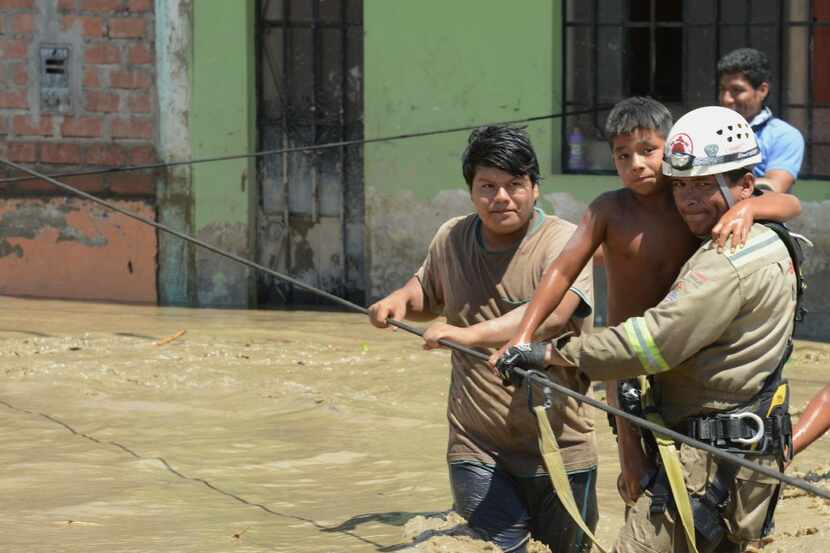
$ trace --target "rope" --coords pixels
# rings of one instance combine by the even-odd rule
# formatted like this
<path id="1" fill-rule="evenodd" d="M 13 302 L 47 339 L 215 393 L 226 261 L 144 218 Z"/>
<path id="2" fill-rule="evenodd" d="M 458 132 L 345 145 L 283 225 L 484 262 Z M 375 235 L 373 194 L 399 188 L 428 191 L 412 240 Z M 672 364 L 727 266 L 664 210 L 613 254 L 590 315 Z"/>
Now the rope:
<path id="1" fill-rule="evenodd" d="M 830 500 L 830 492 L 804 481 L 750 461 L 738 456 L 626 412 L 584 395 L 554 382 L 543 375 L 516 367 L 511 370 L 523 378 L 609 413 L 627 420 L 638 426 L 701 450 L 705 451 L 718 458 L 770 477 L 819 497 Z M 48 176 L 10 161 L 0 158 L 0 163 L 27 174 L 34 178 L 44 180 L 58 187 L 116 212 L 170 234 L 246 266 L 269 274 L 354 311 L 368 315 L 368 309 L 300 281 L 292 277 L 276 271 L 221 249 L 164 225 L 148 219 Z M 448 348 L 485 362 L 490 358 L 487 354 L 452 342 L 441 338 L 438 343 Z M 404 322 L 388 319 L 389 324 L 413 334 L 422 337 L 423 331 Z"/>
<path id="2" fill-rule="evenodd" d="M 485 125 L 510 125 L 533 122 L 576 115 L 590 114 L 610 109 L 611 105 L 601 105 L 596 108 L 576 111 L 556 113 L 513 120 L 436 130 L 407 133 L 367 139 L 359 139 L 260 151 L 251 153 L 235 154 L 169 162 L 162 162 L 150 164 L 121 166 L 102 169 L 86 170 L 58 173 L 47 175 L 56 178 L 98 175 L 147 170 L 161 169 L 169 167 L 188 166 L 204 163 L 261 157 L 286 153 L 293 153 L 320 150 L 389 141 L 401 140 L 452 133 L 475 129 Z M 19 176 L 0 179 L 0 184 L 36 180 L 31 176 Z"/>

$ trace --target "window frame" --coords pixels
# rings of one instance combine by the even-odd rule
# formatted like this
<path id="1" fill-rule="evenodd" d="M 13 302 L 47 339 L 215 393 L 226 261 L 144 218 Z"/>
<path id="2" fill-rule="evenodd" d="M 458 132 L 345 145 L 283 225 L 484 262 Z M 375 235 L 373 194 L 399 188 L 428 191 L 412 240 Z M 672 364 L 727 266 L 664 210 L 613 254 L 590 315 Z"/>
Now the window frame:
<path id="1" fill-rule="evenodd" d="M 722 55 L 722 32 L 742 28 L 744 35 L 744 42 L 753 47 L 752 30 L 760 28 L 773 28 L 780 53 L 773 62 L 771 87 L 775 94 L 771 102 L 767 102 L 777 117 L 783 117 L 790 110 L 804 110 L 806 115 L 804 132 L 805 152 L 799 179 L 830 180 L 830 168 L 825 175 L 816 173 L 813 164 L 814 146 L 830 147 L 830 140 L 815 140 L 815 109 L 827 109 L 830 117 L 830 103 L 817 103 L 814 97 L 814 55 L 813 48 L 816 28 L 830 28 L 830 19 L 816 20 L 815 0 L 806 0 L 808 12 L 804 20 L 792 20 L 788 14 L 789 2 L 782 0 L 774 0 L 775 20 L 752 21 L 753 0 L 743 0 L 746 17 L 743 22 L 730 22 L 723 20 L 723 1 L 737 2 L 741 0 L 713 0 L 714 16 L 710 22 L 662 21 L 656 20 L 656 7 L 658 0 L 651 0 L 649 21 L 630 21 L 630 0 L 624 1 L 619 20 L 600 21 L 600 0 L 580 0 L 591 5 L 589 18 L 582 20 L 569 19 L 569 8 L 579 0 L 566 0 L 561 3 L 562 36 L 561 41 L 562 91 L 564 112 L 586 107 L 595 109 L 591 122 L 601 134 L 610 106 L 599 104 L 599 74 L 597 70 L 602 46 L 598 43 L 601 27 L 627 29 L 648 27 L 650 31 L 651 52 L 655 52 L 657 28 L 682 28 L 684 47 L 689 43 L 688 29 L 709 29 L 714 35 L 715 66 Z M 569 54 L 570 29 L 590 28 L 591 60 L 590 102 L 580 102 L 569 97 L 569 84 L 573 76 L 568 62 Z M 793 59 L 787 50 L 792 29 L 806 28 L 806 66 L 804 88 L 804 102 L 791 101 L 788 97 L 788 76 L 785 69 L 786 61 Z M 656 65 L 655 56 L 650 55 L 650 80 L 648 89 L 652 97 L 665 102 L 675 113 L 679 107 L 682 113 L 704 104 L 687 98 L 689 67 L 682 67 L 681 101 L 666 100 L 654 94 Z M 565 174 L 616 174 L 613 169 L 571 169 L 568 165 L 568 117 L 561 126 L 561 171 Z M 713 74 L 712 104 L 718 104 L 718 85 Z M 627 37 L 623 34 L 623 48 L 620 60 L 624 59 Z M 624 93 L 629 84 L 624 82 Z"/>

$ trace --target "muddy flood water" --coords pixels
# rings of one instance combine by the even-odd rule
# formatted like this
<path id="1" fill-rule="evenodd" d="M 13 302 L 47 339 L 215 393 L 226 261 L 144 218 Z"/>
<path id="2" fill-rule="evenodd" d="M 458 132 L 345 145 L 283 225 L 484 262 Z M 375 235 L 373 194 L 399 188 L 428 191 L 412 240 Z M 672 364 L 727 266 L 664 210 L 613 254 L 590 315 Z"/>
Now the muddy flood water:
<path id="1" fill-rule="evenodd" d="M 361 315 L 319 312 L 229 311 L 145 307 L 0 298 L 0 411 L 4 420 L 0 430 L 0 552 L 41 552 L 287 552 L 496 551 L 466 534 L 462 522 L 447 511 L 451 505 L 444 455 L 447 435 L 445 409 L 449 370 L 448 352 L 424 352 L 416 336 L 372 328 Z M 763 551 L 830 552 L 830 504 L 788 488 L 778 511 L 776 532 Z M 623 507 L 614 487 L 618 466 L 613 438 L 598 413 L 601 465 L 599 470 L 600 540 L 609 545 L 623 520 Z M 830 379 L 830 346 L 800 341 L 787 372 L 794 385 L 793 411 L 799 413 L 811 395 Z M 830 489 L 830 438 L 822 439 L 795 460 L 790 471 Z M 157 343 L 186 331 L 162 346 Z"/>

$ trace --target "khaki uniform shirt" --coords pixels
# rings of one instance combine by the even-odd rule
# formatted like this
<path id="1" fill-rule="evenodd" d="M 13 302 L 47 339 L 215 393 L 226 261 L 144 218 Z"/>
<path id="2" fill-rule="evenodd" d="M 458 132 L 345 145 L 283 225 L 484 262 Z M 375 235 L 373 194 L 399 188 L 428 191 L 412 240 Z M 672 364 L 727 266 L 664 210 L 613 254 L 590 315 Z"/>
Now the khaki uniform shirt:
<path id="1" fill-rule="evenodd" d="M 667 424 L 676 426 L 690 416 L 731 409 L 747 402 L 762 389 L 765 379 L 776 369 L 792 331 L 796 297 L 796 278 L 792 262 L 784 244 L 773 231 L 758 223 L 752 227 L 745 246 L 733 253 L 719 253 L 711 241 L 704 243 L 682 268 L 668 295 L 655 307 L 646 311 L 642 317 L 631 318 L 621 324 L 594 334 L 572 339 L 560 349 L 560 354 L 594 380 L 618 379 L 643 374 L 654 375 L 655 399 Z"/>
<path id="2" fill-rule="evenodd" d="M 426 307 L 437 315 L 444 314 L 450 324 L 464 327 L 499 317 L 530 300 L 546 268 L 559 254 L 573 232 L 575 226 L 537 209 L 526 236 L 518 246 L 504 251 L 487 251 L 480 237 L 480 221 L 476 214 L 451 219 L 439 229 L 430 246 L 426 259 L 416 274 L 423 288 Z M 498 375 L 484 362 L 453 352 L 448 408 L 449 434 L 448 461 L 476 461 L 488 464 L 498 463 L 517 476 L 541 474 L 545 472 L 537 444 L 537 428 L 534 416 L 528 409 L 526 383 L 518 390 L 503 385 Z M 567 471 L 595 467 L 597 460 L 592 413 L 590 407 L 570 399 L 549 411 L 551 424 L 559 441 Z M 582 298 L 580 318 L 570 322 L 568 330 L 582 331 L 592 327 L 591 306 L 593 302 L 592 269 L 589 264 L 570 289 Z M 587 393 L 589 384 L 585 377 L 563 368 L 552 375 L 556 381 L 581 393 Z M 542 403 L 541 392 L 534 387 L 536 403 Z M 488 355 L 492 350 L 477 348 Z"/>

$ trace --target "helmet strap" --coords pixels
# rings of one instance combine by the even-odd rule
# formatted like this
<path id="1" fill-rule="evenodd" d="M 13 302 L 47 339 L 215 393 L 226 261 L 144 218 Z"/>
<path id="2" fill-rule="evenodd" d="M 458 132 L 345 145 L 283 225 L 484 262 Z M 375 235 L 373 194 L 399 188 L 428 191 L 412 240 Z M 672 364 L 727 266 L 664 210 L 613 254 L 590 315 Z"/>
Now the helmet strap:
<path id="1" fill-rule="evenodd" d="M 731 193 L 725 177 L 723 173 L 719 173 L 715 175 L 715 177 L 718 184 L 721 192 L 729 208 L 733 207 L 735 203 Z"/>

